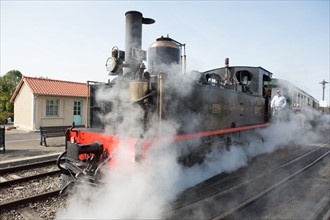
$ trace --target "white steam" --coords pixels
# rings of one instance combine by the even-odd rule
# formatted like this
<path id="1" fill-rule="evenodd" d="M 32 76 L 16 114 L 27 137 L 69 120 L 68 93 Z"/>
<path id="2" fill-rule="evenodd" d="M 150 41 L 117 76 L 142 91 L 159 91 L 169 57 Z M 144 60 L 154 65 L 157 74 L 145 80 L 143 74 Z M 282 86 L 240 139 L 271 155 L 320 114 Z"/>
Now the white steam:
<path id="1" fill-rule="evenodd" d="M 249 145 L 239 146 L 232 146 L 229 152 L 215 144 L 211 147 L 212 151 L 206 155 L 204 162 L 190 167 L 184 167 L 177 162 L 180 149 L 167 139 L 153 145 L 144 161 L 140 163 L 132 163 L 132 158 L 128 144 L 123 143 L 117 148 L 121 150 L 116 153 L 117 165 L 110 168 L 106 171 L 103 185 L 96 187 L 84 185 L 68 198 L 69 204 L 66 210 L 58 212 L 57 219 L 161 219 L 165 210 L 181 191 L 217 174 L 224 172 L 231 172 L 248 165 L 249 159 L 263 153 L 270 153 L 288 143 L 303 144 L 305 145 L 320 139 L 320 133 L 329 131 L 329 117 L 312 112 L 305 115 L 303 122 L 300 117 L 292 116 L 290 121 L 277 123 L 265 129 L 258 130 L 257 134 L 249 135 L 251 139 Z M 142 116 L 142 109 L 134 105 L 121 101 L 128 98 L 127 89 L 120 88 L 120 83 L 110 90 L 103 90 L 99 92 L 99 100 L 105 99 L 118 100 L 113 107 L 121 110 L 101 117 L 108 122 L 106 133 L 114 132 L 121 137 L 127 137 L 134 133 L 143 134 L 143 129 L 141 124 Z M 163 135 L 168 136 L 175 135 L 179 125 L 174 121 L 168 120 L 163 122 Z M 179 81 L 173 77 L 176 92 L 181 92 L 182 96 L 186 96 L 190 90 L 188 86 L 192 82 Z M 321 121 L 315 128 L 311 130 L 310 120 L 317 118 Z M 151 127 L 144 135 L 153 134 L 159 128 Z M 111 125 L 120 118 L 120 124 Z M 261 135 L 266 142 L 261 142 Z"/>

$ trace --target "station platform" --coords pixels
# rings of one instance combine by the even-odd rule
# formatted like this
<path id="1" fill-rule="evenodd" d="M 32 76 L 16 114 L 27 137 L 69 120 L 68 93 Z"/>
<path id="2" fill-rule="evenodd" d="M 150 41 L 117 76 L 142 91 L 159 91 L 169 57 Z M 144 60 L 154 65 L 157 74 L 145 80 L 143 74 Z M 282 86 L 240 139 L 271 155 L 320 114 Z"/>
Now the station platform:
<path id="1" fill-rule="evenodd" d="M 8 164 L 15 163 L 22 161 L 31 160 L 31 161 L 46 157 L 56 157 L 65 150 L 65 137 L 61 137 L 47 138 L 47 143 L 48 147 L 42 146 L 40 144 L 40 132 L 29 132 L 17 129 L 5 129 L 5 150 L 0 150 L 0 167 L 4 166 L 4 164 Z"/>

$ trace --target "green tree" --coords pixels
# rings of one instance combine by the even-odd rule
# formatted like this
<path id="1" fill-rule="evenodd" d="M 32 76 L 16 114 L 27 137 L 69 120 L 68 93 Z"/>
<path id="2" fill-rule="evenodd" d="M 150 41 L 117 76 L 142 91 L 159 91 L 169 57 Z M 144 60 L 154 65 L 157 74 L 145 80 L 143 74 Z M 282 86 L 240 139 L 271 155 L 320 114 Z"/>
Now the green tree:
<path id="1" fill-rule="evenodd" d="M 9 115 L 13 114 L 14 108 L 13 103 L 9 102 L 12 95 L 17 85 L 20 81 L 22 77 L 22 75 L 20 71 L 16 70 L 12 70 L 8 72 L 4 75 L 5 76 L 0 77 L 0 110 L 2 113 L 2 115 Z M 1 120 L 0 118 L 0 122 L 1 124 Z"/>

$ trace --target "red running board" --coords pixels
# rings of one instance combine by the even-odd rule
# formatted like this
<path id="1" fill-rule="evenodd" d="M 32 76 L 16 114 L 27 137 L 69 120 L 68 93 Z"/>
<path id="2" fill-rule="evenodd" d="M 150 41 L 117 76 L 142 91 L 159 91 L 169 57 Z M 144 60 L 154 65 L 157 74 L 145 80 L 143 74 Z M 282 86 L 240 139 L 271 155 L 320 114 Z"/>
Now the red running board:
<path id="1" fill-rule="evenodd" d="M 225 129 L 219 130 L 210 131 L 202 132 L 191 134 L 187 134 L 175 136 L 174 140 L 184 140 L 194 138 L 209 136 L 214 135 L 229 133 L 241 131 L 254 129 L 261 128 L 265 127 L 270 126 L 270 123 L 265 123 L 267 124 L 262 124 L 247 126 L 240 127 L 234 128 Z"/>

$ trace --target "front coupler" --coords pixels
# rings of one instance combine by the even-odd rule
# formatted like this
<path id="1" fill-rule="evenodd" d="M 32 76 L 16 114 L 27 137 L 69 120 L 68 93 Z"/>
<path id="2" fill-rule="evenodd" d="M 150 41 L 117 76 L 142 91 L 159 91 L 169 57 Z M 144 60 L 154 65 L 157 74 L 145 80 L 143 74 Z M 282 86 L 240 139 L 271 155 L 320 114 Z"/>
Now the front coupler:
<path id="1" fill-rule="evenodd" d="M 78 180 L 84 179 L 87 183 L 96 184 L 98 183 L 99 171 L 102 166 L 112 158 L 108 156 L 107 150 L 103 151 L 103 146 L 100 142 L 95 142 L 88 144 L 83 144 L 73 143 L 67 142 L 67 150 L 60 155 L 57 160 L 57 165 L 62 172 L 61 181 L 61 194 Z"/>

